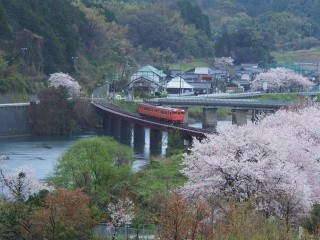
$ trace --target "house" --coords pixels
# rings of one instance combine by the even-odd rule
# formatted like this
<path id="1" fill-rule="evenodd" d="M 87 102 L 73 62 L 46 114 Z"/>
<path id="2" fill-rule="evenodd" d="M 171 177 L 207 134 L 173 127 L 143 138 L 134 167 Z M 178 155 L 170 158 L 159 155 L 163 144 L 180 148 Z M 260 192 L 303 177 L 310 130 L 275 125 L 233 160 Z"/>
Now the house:
<path id="1" fill-rule="evenodd" d="M 208 82 L 194 82 L 193 84 L 192 82 L 192 86 L 195 88 L 193 90 L 195 94 L 196 95 L 200 94 L 204 94 L 213 93 L 214 87 L 212 83 Z"/>
<path id="2" fill-rule="evenodd" d="M 164 88 L 159 82 L 154 81 L 152 77 L 146 76 L 138 76 L 137 78 L 132 80 L 129 85 L 128 90 L 133 92 L 135 94 L 139 93 L 140 94 L 144 94 L 153 95 L 157 93 L 163 92 Z"/>
<path id="3" fill-rule="evenodd" d="M 218 90 L 219 89 L 221 89 L 222 83 L 224 83 L 228 76 L 228 72 L 224 70 L 218 69 L 220 68 L 197 67 L 192 69 L 188 71 L 183 75 L 182 76 L 185 81 L 193 86 L 194 86 L 194 92 L 197 94 L 201 94 L 212 93 Z"/>
<path id="4" fill-rule="evenodd" d="M 165 84 L 166 74 L 164 74 L 162 70 L 159 70 L 152 66 L 148 65 L 141 68 L 136 72 L 131 75 L 130 79 L 130 83 L 128 89 L 129 91 L 133 91 L 136 95 L 137 92 L 145 94 L 149 94 L 154 95 L 154 94 L 163 92 Z"/>
<path id="5" fill-rule="evenodd" d="M 194 69 L 194 73 L 197 75 L 207 75 L 211 74 L 211 69 L 208 67 L 197 67 Z"/>
<path id="6" fill-rule="evenodd" d="M 173 69 L 175 70 L 171 70 L 171 74 L 173 77 L 183 75 L 184 72 L 181 70 Z"/>
<path id="7" fill-rule="evenodd" d="M 199 76 L 193 73 L 187 72 L 184 74 L 180 76 L 187 82 L 191 84 L 194 82 L 198 82 L 199 80 Z"/>
<path id="8" fill-rule="evenodd" d="M 194 74 L 198 76 L 198 80 L 205 82 L 211 82 L 213 80 L 213 76 L 211 70 L 211 68 L 207 67 L 198 67 L 194 68 Z"/>
<path id="9" fill-rule="evenodd" d="M 227 93 L 234 92 L 243 92 L 244 90 L 244 88 L 240 85 L 234 82 L 232 82 L 226 85 L 226 91 Z"/>
<path id="10" fill-rule="evenodd" d="M 228 71 L 224 69 L 215 67 L 214 67 L 210 69 L 210 72 L 212 76 L 216 79 L 226 79 L 229 75 Z"/>
<path id="11" fill-rule="evenodd" d="M 238 86 L 243 88 L 244 91 L 249 91 L 251 88 L 251 81 L 249 80 L 235 80 L 231 82 L 234 83 L 238 85 Z"/>
<path id="12" fill-rule="evenodd" d="M 166 88 L 167 92 L 170 94 L 175 94 L 184 93 L 193 92 L 193 85 L 190 84 L 185 81 L 182 77 L 178 76 L 176 77 L 175 77 L 170 81 L 167 83 Z"/>
<path id="13" fill-rule="evenodd" d="M 235 67 L 236 76 L 237 74 L 240 78 L 240 80 L 242 80 L 249 81 L 253 79 L 256 75 L 265 71 L 264 69 L 258 67 L 258 64 L 255 64 L 243 63 L 238 66 Z"/>
<path id="14" fill-rule="evenodd" d="M 148 77 L 148 79 L 150 79 L 155 82 L 162 84 L 166 76 L 166 74 L 164 74 L 162 70 L 159 70 L 149 65 L 141 68 L 136 72 L 131 75 L 130 80 L 132 81 L 140 77 L 141 76 Z"/>

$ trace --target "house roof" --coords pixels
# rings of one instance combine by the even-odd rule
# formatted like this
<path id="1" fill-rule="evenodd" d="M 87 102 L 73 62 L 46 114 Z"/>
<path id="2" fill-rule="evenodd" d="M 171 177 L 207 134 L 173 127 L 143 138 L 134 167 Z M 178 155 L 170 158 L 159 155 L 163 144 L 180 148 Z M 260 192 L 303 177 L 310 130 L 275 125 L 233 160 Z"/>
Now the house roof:
<path id="1" fill-rule="evenodd" d="M 219 68 L 211 68 L 210 71 L 210 73 L 214 75 L 219 74 L 225 74 L 226 72 L 227 71 Z"/>
<path id="2" fill-rule="evenodd" d="M 250 81 L 246 80 L 235 80 L 231 82 L 237 84 L 242 85 L 249 85 L 252 83 Z"/>
<path id="3" fill-rule="evenodd" d="M 181 77 L 186 81 L 192 81 L 199 80 L 199 76 L 193 73 L 188 73 L 186 74 L 185 74 Z"/>
<path id="4" fill-rule="evenodd" d="M 184 72 L 180 70 L 174 70 L 176 69 L 172 70 L 171 71 L 171 75 L 174 76 L 182 75 Z"/>
<path id="5" fill-rule="evenodd" d="M 232 82 L 227 84 L 226 83 L 226 87 L 239 87 L 239 84 L 235 83 L 236 82 Z"/>
<path id="6" fill-rule="evenodd" d="M 190 84 L 185 81 L 182 77 L 179 76 L 172 79 L 172 80 L 168 82 L 166 87 L 169 88 L 174 88 L 176 89 L 182 87 L 180 88 L 187 89 L 192 89 L 194 88 L 193 85 Z"/>
<path id="7" fill-rule="evenodd" d="M 196 82 L 192 83 L 193 87 L 197 89 L 206 89 L 211 88 L 211 83 L 205 82 Z"/>
<path id="8" fill-rule="evenodd" d="M 210 74 L 210 68 L 208 67 L 196 67 L 194 71 L 195 74 L 201 74 L 199 75 L 206 74 Z"/>
<path id="9" fill-rule="evenodd" d="M 151 77 L 147 76 L 138 76 L 138 77 L 134 79 L 130 82 L 130 86 L 134 84 L 136 82 L 138 82 L 142 80 L 142 81 L 146 81 L 156 85 L 159 86 L 160 86 L 162 85 L 152 79 Z"/>
<path id="10" fill-rule="evenodd" d="M 142 72 L 152 72 L 157 75 L 161 77 L 166 77 L 166 73 L 165 75 L 162 70 L 159 70 L 152 66 L 148 65 L 149 66 L 145 66 L 139 69 L 137 73 Z"/>

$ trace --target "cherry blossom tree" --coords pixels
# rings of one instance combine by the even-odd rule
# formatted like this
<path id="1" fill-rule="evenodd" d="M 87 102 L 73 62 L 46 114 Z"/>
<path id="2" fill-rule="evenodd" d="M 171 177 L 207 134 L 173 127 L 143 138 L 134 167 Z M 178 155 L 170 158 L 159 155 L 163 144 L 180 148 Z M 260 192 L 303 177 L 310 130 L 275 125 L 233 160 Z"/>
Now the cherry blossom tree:
<path id="1" fill-rule="evenodd" d="M 134 204 L 130 199 L 126 198 L 124 199 L 119 199 L 117 203 L 115 204 L 112 203 L 108 204 L 108 209 L 111 214 L 111 219 L 110 226 L 114 228 L 115 230 L 115 235 L 117 231 L 117 227 L 124 226 L 130 225 L 134 216 Z M 113 239 L 116 236 L 114 235 Z"/>
<path id="2" fill-rule="evenodd" d="M 299 74 L 298 74 L 291 70 L 284 68 L 276 68 L 270 70 L 267 72 L 258 74 L 253 81 L 252 86 L 253 90 L 259 91 L 263 90 L 263 84 L 267 82 L 268 91 L 273 92 L 283 92 L 298 91 L 302 91 L 314 85 L 306 78 Z"/>
<path id="3" fill-rule="evenodd" d="M 37 193 L 41 190 L 45 189 L 51 191 L 49 190 L 53 190 L 53 188 L 44 183 L 39 182 L 36 177 L 34 173 L 30 168 L 26 167 L 21 167 L 23 168 L 18 169 L 12 173 L 8 173 L 7 171 L 2 168 L 0 168 L 0 183 L 7 189 L 9 193 L 15 200 L 20 201 L 24 201 L 31 195 L 35 193 Z"/>
<path id="4" fill-rule="evenodd" d="M 219 134 L 210 136 L 202 143 L 195 141 L 190 154 L 185 156 L 183 173 L 189 179 L 183 190 L 188 195 L 201 195 L 208 198 L 215 197 L 243 202 L 251 198 L 255 199 L 257 209 L 266 211 L 270 215 L 276 215 L 285 219 L 288 225 L 290 218 L 307 212 L 313 204 L 320 201 L 319 181 L 320 177 L 320 165 L 319 161 L 320 151 L 320 124 L 318 120 L 320 116 L 320 110 L 319 106 L 289 111 L 282 110 L 265 118 L 255 125 L 237 127 L 233 126 L 227 129 L 223 129 Z"/>
<path id="5" fill-rule="evenodd" d="M 69 90 L 68 91 L 69 95 L 73 97 L 79 96 L 81 87 L 80 86 L 78 82 L 73 79 L 70 75 L 61 72 L 59 73 L 55 73 L 51 74 L 49 80 L 48 79 L 49 85 L 49 86 L 57 88 L 60 86 L 65 87 Z"/>
<path id="6" fill-rule="evenodd" d="M 223 68 L 233 67 L 234 65 L 234 59 L 230 57 L 221 57 L 219 58 L 215 58 L 214 61 L 214 66 L 218 67 Z"/>

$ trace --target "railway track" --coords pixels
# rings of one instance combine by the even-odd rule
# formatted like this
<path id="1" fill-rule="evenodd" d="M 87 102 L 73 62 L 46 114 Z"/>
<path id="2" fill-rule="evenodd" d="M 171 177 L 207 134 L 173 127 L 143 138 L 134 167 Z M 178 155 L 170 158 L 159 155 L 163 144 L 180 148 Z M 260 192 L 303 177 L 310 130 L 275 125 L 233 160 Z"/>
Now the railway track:
<path id="1" fill-rule="evenodd" d="M 98 99 L 100 100 L 93 100 L 91 103 L 96 107 L 101 110 L 105 111 L 122 119 L 129 122 L 150 128 L 158 129 L 159 130 L 168 132 L 172 130 L 177 130 L 183 133 L 183 134 L 192 136 L 201 139 L 205 138 L 211 134 L 215 134 L 215 132 L 209 130 L 203 129 L 195 128 L 182 124 L 176 124 L 160 122 L 160 121 L 143 118 L 139 115 L 135 113 L 131 113 L 123 110 L 112 104 L 104 100 Z"/>

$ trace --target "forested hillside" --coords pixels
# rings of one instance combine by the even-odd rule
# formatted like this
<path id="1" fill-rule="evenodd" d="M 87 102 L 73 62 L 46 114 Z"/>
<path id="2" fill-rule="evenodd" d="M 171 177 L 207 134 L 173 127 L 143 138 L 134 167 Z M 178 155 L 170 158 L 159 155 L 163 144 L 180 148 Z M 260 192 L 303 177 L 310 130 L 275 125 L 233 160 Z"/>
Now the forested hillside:
<path id="1" fill-rule="evenodd" d="M 84 92 L 88 92 L 110 79 L 116 80 L 120 87 L 125 85 L 128 75 L 140 66 L 149 64 L 165 70 L 173 63 L 184 62 L 199 58 L 205 58 L 213 62 L 213 57 L 232 56 L 236 63 L 253 62 L 268 66 L 273 60 L 270 51 L 280 51 L 308 49 L 319 45 L 320 27 L 320 2 L 315 0 L 285 0 L 281 1 L 235 0 L 147 0 L 134 1 L 96 0 L 0 0 L 0 92 L 34 92 L 43 86 L 49 74 L 60 71 L 73 75 L 80 83 Z"/>

